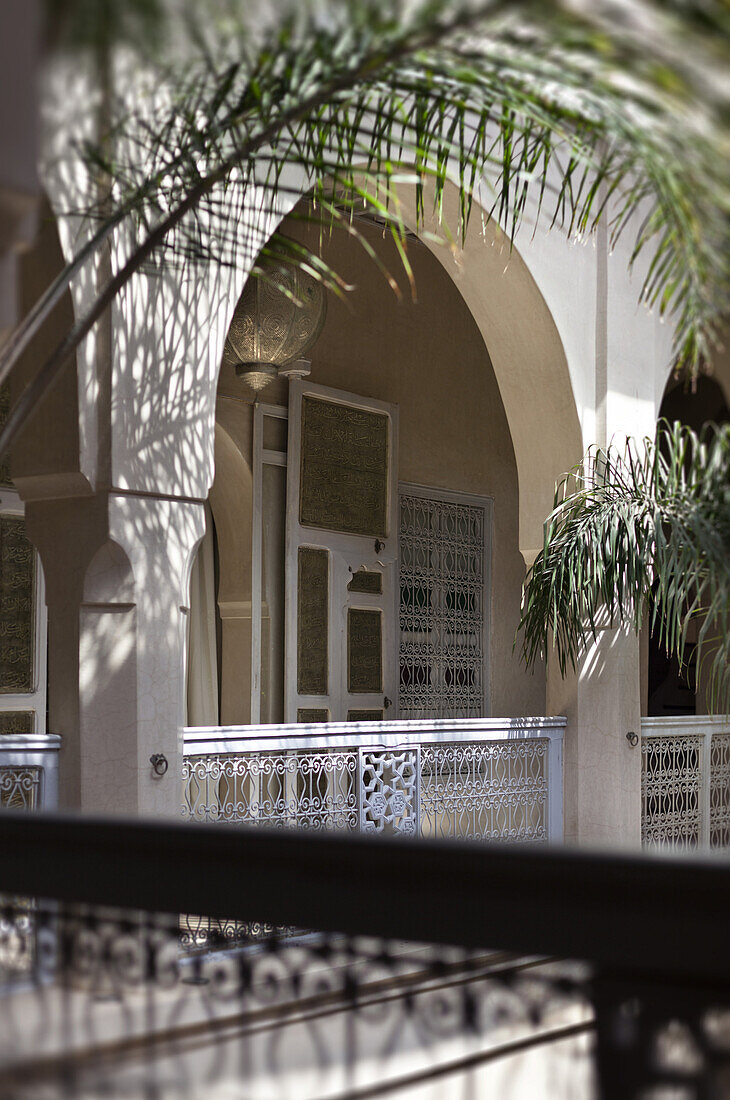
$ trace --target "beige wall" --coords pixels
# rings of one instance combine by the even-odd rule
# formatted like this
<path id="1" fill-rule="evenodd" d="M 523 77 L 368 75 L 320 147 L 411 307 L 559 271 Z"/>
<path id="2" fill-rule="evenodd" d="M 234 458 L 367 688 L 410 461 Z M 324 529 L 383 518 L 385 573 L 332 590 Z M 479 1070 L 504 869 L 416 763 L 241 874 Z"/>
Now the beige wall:
<path id="1" fill-rule="evenodd" d="M 410 242 L 409 253 L 418 299 L 414 303 L 393 245 L 375 227 L 366 230 L 391 273 L 399 275 L 404 297 L 399 301 L 381 274 L 358 246 L 339 231 L 327 245 L 326 257 L 334 269 L 356 287 L 344 303 L 330 294 L 326 325 L 312 352 L 312 381 L 399 405 L 399 480 L 490 497 L 494 500 L 490 668 L 491 714 L 498 716 L 535 715 L 545 713 L 545 670 L 527 675 L 512 651 L 525 566 L 518 548 L 518 488 L 515 458 L 506 417 L 487 349 L 459 290 L 424 244 Z M 230 435 L 249 440 L 251 414 L 248 393 L 231 368 L 223 366 L 219 386 L 219 416 Z M 287 404 L 287 383 L 276 382 L 264 392 L 263 401 Z M 300 236 L 302 227 L 289 225 L 284 231 Z"/>

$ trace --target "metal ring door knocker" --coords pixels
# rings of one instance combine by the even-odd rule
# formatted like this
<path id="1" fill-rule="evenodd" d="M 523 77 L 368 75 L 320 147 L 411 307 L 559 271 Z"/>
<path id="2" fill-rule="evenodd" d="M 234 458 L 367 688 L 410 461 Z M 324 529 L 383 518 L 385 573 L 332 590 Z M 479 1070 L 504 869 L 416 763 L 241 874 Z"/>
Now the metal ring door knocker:
<path id="1" fill-rule="evenodd" d="M 164 776 L 168 769 L 168 761 L 165 755 L 161 753 L 154 753 L 149 757 L 154 773 L 159 777 Z"/>

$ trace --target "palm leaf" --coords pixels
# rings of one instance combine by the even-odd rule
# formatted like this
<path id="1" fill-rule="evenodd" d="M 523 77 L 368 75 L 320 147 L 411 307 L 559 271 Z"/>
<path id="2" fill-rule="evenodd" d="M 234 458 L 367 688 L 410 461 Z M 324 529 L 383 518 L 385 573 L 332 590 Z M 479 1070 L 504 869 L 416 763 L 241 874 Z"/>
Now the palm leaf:
<path id="1" fill-rule="evenodd" d="M 695 375 L 710 357 L 715 328 L 729 289 L 725 100 L 696 61 L 696 56 L 727 60 L 727 24 L 726 7 L 720 3 L 644 4 L 657 23 L 656 52 L 663 65 L 649 64 L 636 31 L 626 20 L 609 25 L 560 3 L 429 1 L 401 7 L 379 0 L 304 6 L 253 31 L 236 4 L 189 19 L 185 58 L 145 60 L 138 81 L 119 90 L 112 135 L 74 150 L 89 166 L 89 188 L 69 200 L 69 208 L 99 222 L 88 241 L 0 352 L 1 383 L 72 279 L 110 237 L 123 229 L 128 255 L 45 365 L 0 434 L 0 451 L 6 450 L 24 418 L 121 287 L 138 270 L 161 264 L 194 262 L 249 269 L 258 249 L 256 228 L 292 195 L 291 170 L 306 174 L 316 200 L 311 209 L 325 226 L 368 202 L 384 218 L 406 263 L 405 229 L 397 201 L 397 183 L 405 175 L 416 184 L 418 222 L 425 222 L 427 192 L 439 219 L 449 173 L 454 168 L 459 187 L 458 225 L 441 227 L 448 238 L 464 240 L 471 212 L 474 186 L 485 176 L 496 183 L 485 217 L 497 216 L 513 237 L 532 203 L 568 233 L 584 235 L 606 216 L 613 244 L 626 232 L 638 207 L 649 209 L 635 236 L 633 259 L 652 249 L 641 297 L 675 321 L 677 364 Z M 302 258 L 335 290 L 342 280 L 314 253 Z M 101 204 L 94 186 L 101 170 L 112 185 Z M 700 97 L 706 108 L 700 117 L 691 107 Z"/>
<path id="2" fill-rule="evenodd" d="M 699 435 L 684 425 L 661 422 L 656 440 L 645 440 L 641 446 L 629 440 L 624 448 L 591 449 L 582 463 L 563 478 L 556 491 L 555 506 L 545 525 L 544 545 L 525 580 L 520 628 L 522 654 L 528 666 L 553 653 L 563 674 L 576 663 L 602 624 L 628 624 L 638 633 L 646 616 L 668 653 L 684 663 L 690 624 L 699 623 L 698 666 L 706 680 L 712 709 L 730 713 L 730 425 L 708 425 Z"/>

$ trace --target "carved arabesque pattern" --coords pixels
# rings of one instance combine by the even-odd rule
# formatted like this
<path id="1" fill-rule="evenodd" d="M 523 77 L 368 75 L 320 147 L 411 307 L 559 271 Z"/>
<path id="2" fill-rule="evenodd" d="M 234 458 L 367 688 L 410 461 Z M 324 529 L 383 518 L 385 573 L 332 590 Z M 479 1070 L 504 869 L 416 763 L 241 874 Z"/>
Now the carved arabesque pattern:
<path id="1" fill-rule="evenodd" d="M 388 480 L 390 441 L 390 419 L 384 413 L 305 395 L 302 399 L 301 418 L 301 458 L 300 523 L 305 526 L 351 534 L 385 538 L 388 534 Z"/>
<path id="2" fill-rule="evenodd" d="M 418 797 L 419 749 L 415 747 L 396 750 L 360 750 L 360 774 L 361 788 L 360 811 L 360 827 L 363 832 L 384 832 L 405 835 L 416 835 L 419 830 L 419 801 Z"/>
<path id="3" fill-rule="evenodd" d="M 481 506 L 405 494 L 400 497 L 400 674 L 399 703 L 400 715 L 405 718 L 475 717 L 484 713 L 485 656 L 484 649 L 485 548 L 485 509 Z"/>
<path id="4" fill-rule="evenodd" d="M 30 693 L 33 689 L 34 600 L 35 558 L 33 548 L 26 535 L 24 520 L 18 517 L 2 516 L 0 520 L 0 693 Z"/>
<path id="5" fill-rule="evenodd" d="M 34 733 L 34 720 L 35 716 L 33 711 L 0 711 L 0 735 L 25 735 Z"/>

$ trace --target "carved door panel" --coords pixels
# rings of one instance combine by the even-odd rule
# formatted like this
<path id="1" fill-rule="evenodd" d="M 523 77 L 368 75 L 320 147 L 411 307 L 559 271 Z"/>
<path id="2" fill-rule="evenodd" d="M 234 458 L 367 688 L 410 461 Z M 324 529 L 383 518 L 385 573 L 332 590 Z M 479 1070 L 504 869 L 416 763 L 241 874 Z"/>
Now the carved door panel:
<path id="1" fill-rule="evenodd" d="M 397 459 L 397 411 L 395 406 L 302 381 L 290 383 L 287 498 L 285 711 L 287 722 L 356 721 L 384 719 L 396 692 L 395 629 L 397 533 L 395 466 Z"/>
<path id="2" fill-rule="evenodd" d="M 46 611 L 43 575 L 39 558 L 25 532 L 24 507 L 14 489 L 0 484 L 0 735 L 18 735 L 41 734 L 46 733 Z"/>

